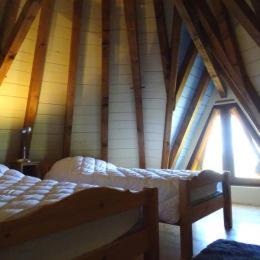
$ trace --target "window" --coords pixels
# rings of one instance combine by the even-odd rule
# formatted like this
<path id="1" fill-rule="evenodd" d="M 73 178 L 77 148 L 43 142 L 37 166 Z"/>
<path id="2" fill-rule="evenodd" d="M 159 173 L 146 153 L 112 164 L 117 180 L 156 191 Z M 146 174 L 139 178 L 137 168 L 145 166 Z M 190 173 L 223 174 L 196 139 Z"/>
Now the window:
<path id="1" fill-rule="evenodd" d="M 259 135 L 249 122 L 241 110 L 235 103 L 231 105 L 217 106 L 213 109 L 215 113 L 212 113 L 203 131 L 197 146 L 189 164 L 191 169 L 211 169 L 220 172 L 224 170 L 228 170 L 232 173 L 234 182 L 243 184 L 247 178 L 247 183 L 254 183 L 254 181 L 260 184 L 260 158 Z"/>

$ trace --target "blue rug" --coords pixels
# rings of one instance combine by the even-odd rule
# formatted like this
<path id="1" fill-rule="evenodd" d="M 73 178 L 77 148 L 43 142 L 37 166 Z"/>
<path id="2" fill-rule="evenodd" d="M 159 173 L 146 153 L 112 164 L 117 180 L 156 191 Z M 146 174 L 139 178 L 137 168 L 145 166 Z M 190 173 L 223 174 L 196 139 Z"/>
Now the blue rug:
<path id="1" fill-rule="evenodd" d="M 193 259 L 196 260 L 257 260 L 255 259 L 260 260 L 260 246 L 242 243 L 228 240 L 217 240 L 211 244 L 206 248 L 197 256 Z"/>

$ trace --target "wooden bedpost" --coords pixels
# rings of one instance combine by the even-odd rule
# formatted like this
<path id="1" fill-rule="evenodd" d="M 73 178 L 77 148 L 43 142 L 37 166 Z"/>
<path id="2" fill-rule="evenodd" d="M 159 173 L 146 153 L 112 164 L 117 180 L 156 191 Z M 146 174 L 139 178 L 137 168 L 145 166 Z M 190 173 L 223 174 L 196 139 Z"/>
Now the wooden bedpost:
<path id="1" fill-rule="evenodd" d="M 190 204 L 190 180 L 180 179 L 179 182 L 179 198 L 180 220 L 180 232 L 181 254 L 181 259 L 184 260 L 188 260 L 192 258 L 193 254 L 192 232 L 192 220 Z"/>
<path id="2" fill-rule="evenodd" d="M 159 260 L 159 223 L 158 202 L 158 191 L 156 188 L 152 189 L 151 188 L 147 189 L 145 188 L 146 193 L 149 193 L 147 197 L 148 199 L 145 205 L 144 210 L 144 224 L 146 228 L 147 226 L 150 245 L 149 246 L 149 251 L 144 253 L 144 260 Z"/>
<path id="3" fill-rule="evenodd" d="M 223 202 L 224 223 L 225 227 L 227 230 L 232 228 L 232 209 L 231 196 L 230 177 L 230 172 L 225 172 L 223 175 L 222 185 L 224 201 Z"/>

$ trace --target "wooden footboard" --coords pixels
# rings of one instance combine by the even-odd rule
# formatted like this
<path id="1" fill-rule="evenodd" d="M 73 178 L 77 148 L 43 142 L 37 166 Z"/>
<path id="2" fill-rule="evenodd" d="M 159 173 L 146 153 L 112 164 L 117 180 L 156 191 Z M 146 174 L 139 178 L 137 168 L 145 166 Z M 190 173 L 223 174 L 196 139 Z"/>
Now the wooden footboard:
<path id="1" fill-rule="evenodd" d="M 179 189 L 179 196 L 180 200 L 179 204 L 180 210 L 180 219 L 179 226 L 180 224 L 181 242 L 181 259 L 191 259 L 193 254 L 192 231 L 192 223 L 206 216 L 219 209 L 223 208 L 225 229 L 229 229 L 232 228 L 232 214 L 231 199 L 230 184 L 229 179 L 230 173 L 226 172 L 223 174 L 219 174 L 212 171 L 205 171 L 201 173 L 200 172 L 199 176 L 195 177 L 190 180 L 181 179 Z M 193 190 L 198 188 L 218 182 L 222 182 L 222 192 L 210 197 L 203 200 L 192 202 L 191 198 L 191 194 Z"/>
<path id="2" fill-rule="evenodd" d="M 10 247 L 20 243 L 72 228 L 85 223 L 121 213 L 135 208 L 143 208 L 143 223 L 139 229 L 129 233 L 113 242 L 92 252 L 90 252 L 81 257 L 83 259 L 132 259 L 144 253 L 146 259 L 159 259 L 159 242 L 158 219 L 158 206 L 157 189 L 145 189 L 140 192 L 119 191 L 119 190 L 107 188 L 91 188 L 76 193 L 56 203 L 44 206 L 32 213 L 17 219 L 1 223 L 0 226 L 0 248 Z"/>

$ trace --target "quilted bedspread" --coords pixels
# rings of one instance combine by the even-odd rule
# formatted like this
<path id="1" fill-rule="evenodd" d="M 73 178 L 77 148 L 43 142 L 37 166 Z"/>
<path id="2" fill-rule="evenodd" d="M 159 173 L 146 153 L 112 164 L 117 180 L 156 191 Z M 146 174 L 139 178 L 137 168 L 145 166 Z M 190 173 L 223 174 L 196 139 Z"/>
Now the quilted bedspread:
<path id="1" fill-rule="evenodd" d="M 0 222 L 21 216 L 21 215 L 26 214 L 44 205 L 58 201 L 70 195 L 75 192 L 79 191 L 83 189 L 93 187 L 92 185 L 84 184 L 78 184 L 67 182 L 58 182 L 54 180 L 41 180 L 34 177 L 26 176 L 20 172 L 15 170 L 12 170 L 3 165 L 0 165 Z"/>
<path id="2" fill-rule="evenodd" d="M 142 190 L 145 187 L 157 187 L 159 195 L 159 211 L 160 219 L 168 223 L 176 223 L 179 219 L 178 204 L 179 206 L 178 188 L 179 178 L 191 178 L 195 175 L 199 174 L 198 172 L 190 171 L 151 169 L 127 168 L 118 167 L 113 164 L 100 160 L 89 157 L 75 156 L 77 157 L 69 157 L 56 162 L 46 176 L 45 179 L 54 179 L 60 181 L 70 181 L 80 183 L 84 183 L 107 187 L 114 187 L 138 191 Z"/>

